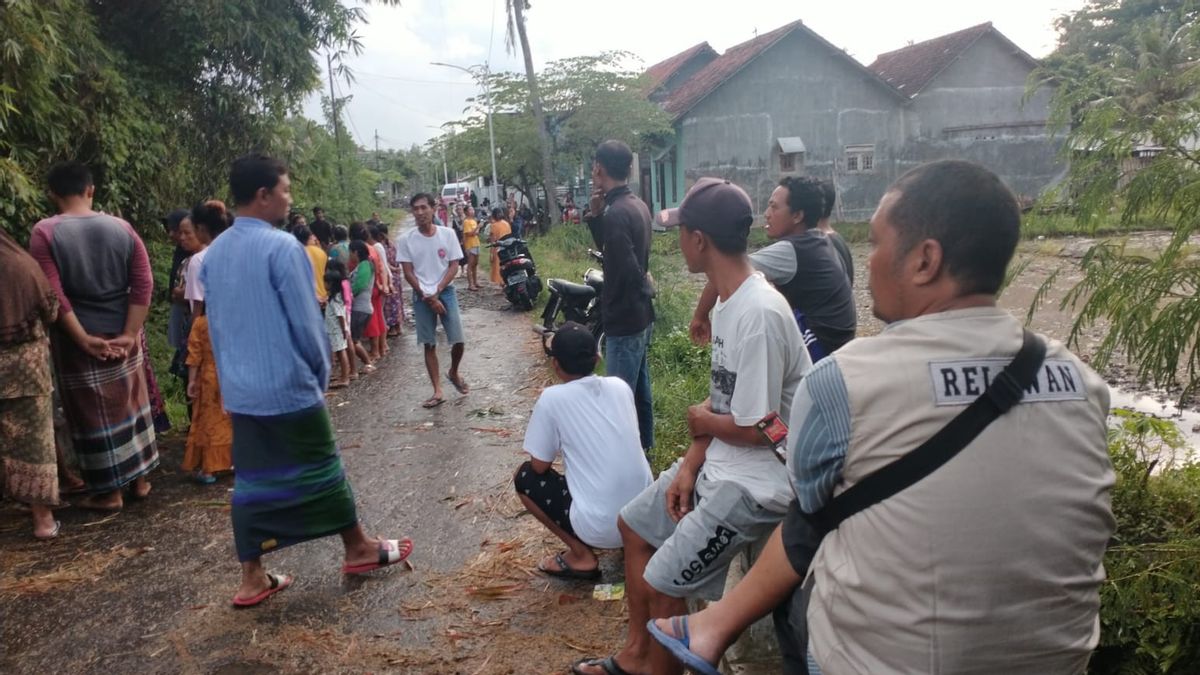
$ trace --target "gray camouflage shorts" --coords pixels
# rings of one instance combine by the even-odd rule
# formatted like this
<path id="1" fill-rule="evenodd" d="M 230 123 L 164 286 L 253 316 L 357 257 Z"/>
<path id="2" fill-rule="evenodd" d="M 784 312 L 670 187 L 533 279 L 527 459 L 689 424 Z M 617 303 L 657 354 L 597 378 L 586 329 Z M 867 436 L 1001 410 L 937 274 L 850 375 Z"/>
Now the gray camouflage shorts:
<path id="1" fill-rule="evenodd" d="M 694 489 L 694 508 L 677 523 L 672 520 L 666 510 L 667 491 L 683 460 L 678 461 L 660 475 L 657 480 L 622 509 L 620 516 L 632 530 L 657 549 L 645 569 L 644 578 L 655 589 L 669 596 L 680 598 L 693 597 L 713 601 L 722 597 L 729 565 L 740 550 L 771 533 L 784 516 L 760 506 L 742 486 L 732 481 L 712 481 L 705 478 L 702 470 Z"/>

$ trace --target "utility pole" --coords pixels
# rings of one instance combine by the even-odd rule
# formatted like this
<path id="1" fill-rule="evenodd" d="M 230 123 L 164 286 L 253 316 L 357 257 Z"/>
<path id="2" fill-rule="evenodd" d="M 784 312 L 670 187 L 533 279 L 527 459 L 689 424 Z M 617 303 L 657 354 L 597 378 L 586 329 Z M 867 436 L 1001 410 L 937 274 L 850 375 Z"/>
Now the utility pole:
<path id="1" fill-rule="evenodd" d="M 330 95 L 331 111 L 333 120 L 338 158 L 338 168 L 339 182 L 344 195 L 346 191 L 343 166 L 343 157 L 340 127 L 338 120 L 339 116 L 338 106 L 334 91 L 333 71 L 331 54 L 327 54 L 327 66 Z"/>
<path id="2" fill-rule="evenodd" d="M 380 139 L 377 128 L 374 133 L 376 166 L 377 172 L 381 170 L 381 162 L 379 144 Z"/>

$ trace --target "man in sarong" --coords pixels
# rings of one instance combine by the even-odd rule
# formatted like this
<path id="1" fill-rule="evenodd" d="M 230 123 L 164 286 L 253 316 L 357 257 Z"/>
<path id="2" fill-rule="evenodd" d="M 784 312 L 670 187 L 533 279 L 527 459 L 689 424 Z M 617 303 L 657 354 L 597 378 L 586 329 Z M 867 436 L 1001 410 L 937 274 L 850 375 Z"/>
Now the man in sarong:
<path id="1" fill-rule="evenodd" d="M 76 162 L 63 162 L 51 168 L 46 182 L 59 214 L 36 223 L 30 236 L 30 254 L 38 262 L 58 297 L 60 310 L 52 342 L 62 404 L 88 495 L 78 506 L 108 512 L 120 511 L 124 504 L 123 488 L 135 499 L 146 499 L 151 488 L 146 476 L 159 462 L 149 388 L 146 380 L 145 351 L 142 330 L 152 297 L 153 283 L 149 260 L 143 242 L 128 222 L 93 210 L 94 182 L 88 167 Z"/>
<path id="2" fill-rule="evenodd" d="M 239 215 L 231 227 L 210 245 L 199 276 L 206 293 L 206 311 L 224 402 L 233 424 L 233 458 L 236 471 L 232 510 L 235 544 L 242 567 L 242 582 L 232 601 L 235 607 L 253 607 L 291 584 L 292 576 L 268 574 L 260 559 L 264 553 L 316 538 L 340 534 L 345 547 L 344 574 L 358 574 L 403 561 L 413 549 L 411 540 L 385 540 L 367 537 L 358 521 L 353 495 L 341 463 L 324 397 L 330 369 L 330 347 L 317 303 L 312 298 L 312 270 L 304 249 L 293 236 L 273 226 L 286 218 L 291 203 L 289 171 L 279 160 L 253 154 L 234 161 L 229 182 Z"/>

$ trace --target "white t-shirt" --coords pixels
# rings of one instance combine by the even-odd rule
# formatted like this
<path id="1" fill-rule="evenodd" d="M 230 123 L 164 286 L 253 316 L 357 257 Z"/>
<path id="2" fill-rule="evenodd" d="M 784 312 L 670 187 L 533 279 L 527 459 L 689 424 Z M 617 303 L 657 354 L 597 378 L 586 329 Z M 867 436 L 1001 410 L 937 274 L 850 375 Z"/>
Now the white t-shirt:
<path id="1" fill-rule="evenodd" d="M 803 376 L 812 365 L 792 312 L 785 298 L 767 282 L 761 273 L 754 273 L 724 302 L 718 301 L 712 313 L 711 406 L 715 413 L 731 414 L 738 426 L 752 426 L 772 411 L 778 412 L 782 420 L 789 421 L 792 398 Z M 761 506 L 777 513 L 785 513 L 793 495 L 786 469 L 770 448 L 736 446 L 714 438 L 707 452 L 703 472 L 711 480 L 731 480 L 745 487 Z"/>
<path id="2" fill-rule="evenodd" d="M 564 460 L 565 476 L 572 499 L 569 517 L 574 532 L 584 543 L 597 548 L 620 548 L 623 544 L 617 528 L 617 516 L 623 507 L 652 483 L 652 475 L 642 449 L 638 431 L 638 421 L 632 393 L 628 385 L 620 378 L 591 376 L 546 388 L 535 405 L 528 424 L 524 444 L 525 450 L 534 458 L 551 463 L 561 451 Z"/>
<path id="3" fill-rule="evenodd" d="M 200 279 L 200 271 L 205 257 L 209 249 L 207 247 L 202 250 L 192 255 L 187 267 L 185 275 L 185 282 L 184 295 L 185 299 L 191 302 L 200 302 L 204 301 L 204 289 Z"/>
<path id="4" fill-rule="evenodd" d="M 437 226 L 432 236 L 424 236 L 418 228 L 414 228 L 397 239 L 397 261 L 412 263 L 422 293 L 427 295 L 435 293 L 451 262 L 459 261 L 463 256 L 456 234 L 451 228 Z"/>

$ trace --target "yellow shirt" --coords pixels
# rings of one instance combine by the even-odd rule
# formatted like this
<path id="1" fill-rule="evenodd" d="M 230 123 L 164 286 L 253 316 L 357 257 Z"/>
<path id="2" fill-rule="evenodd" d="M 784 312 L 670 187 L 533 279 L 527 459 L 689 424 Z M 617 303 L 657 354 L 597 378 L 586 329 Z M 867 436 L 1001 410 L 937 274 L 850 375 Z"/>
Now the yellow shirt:
<path id="1" fill-rule="evenodd" d="M 328 296 L 323 277 L 325 272 L 328 256 L 319 246 L 306 246 L 305 249 L 311 263 L 313 269 L 315 281 L 315 292 L 320 302 L 326 301 Z"/>
<path id="2" fill-rule="evenodd" d="M 464 248 L 476 248 L 480 246 L 480 240 L 478 234 L 478 224 L 476 220 L 472 218 L 468 218 L 463 221 Z"/>

